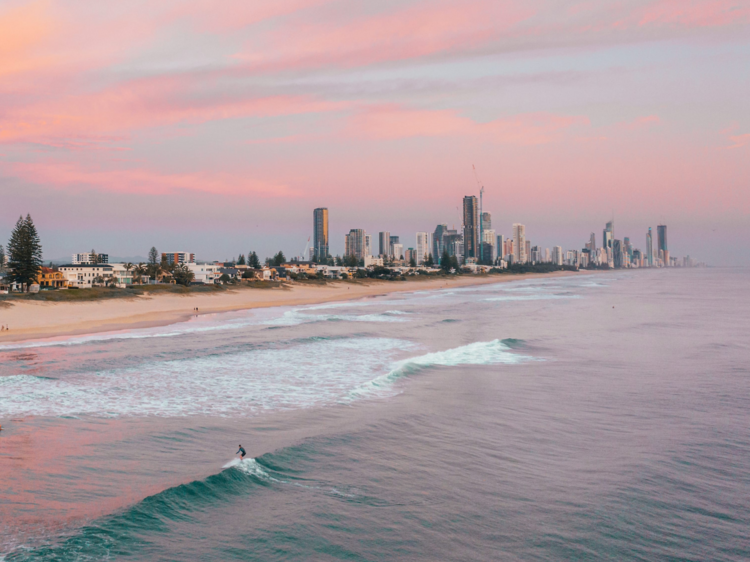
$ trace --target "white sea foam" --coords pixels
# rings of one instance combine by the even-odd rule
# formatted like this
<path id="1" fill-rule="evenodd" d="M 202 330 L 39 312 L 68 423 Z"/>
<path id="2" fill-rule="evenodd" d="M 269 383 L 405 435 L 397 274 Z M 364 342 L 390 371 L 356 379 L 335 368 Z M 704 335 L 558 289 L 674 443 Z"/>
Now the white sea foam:
<path id="1" fill-rule="evenodd" d="M 390 371 L 361 385 L 348 394 L 347 401 L 392 388 L 393 383 L 400 378 L 427 368 L 438 366 L 478 365 L 507 364 L 514 364 L 534 359 L 529 356 L 513 353 L 509 347 L 498 339 L 487 342 L 476 342 L 463 346 L 443 351 L 435 352 L 399 361 L 393 365 Z"/>
<path id="2" fill-rule="evenodd" d="M 580 298 L 580 295 L 568 294 L 570 295 L 558 294 L 533 294 L 531 295 L 508 295 L 486 298 L 485 301 L 497 302 L 510 301 L 523 301 L 546 300 L 569 299 L 573 299 Z"/>
<path id="3" fill-rule="evenodd" d="M 291 326 L 310 323 L 329 321 L 368 322 L 402 322 L 406 320 L 393 317 L 402 313 L 395 311 L 390 311 L 385 313 L 367 314 L 358 315 L 352 314 L 310 314 L 306 312 L 307 309 L 296 309 L 285 312 L 280 318 L 269 320 L 263 323 L 268 325 L 285 326 Z"/>
<path id="4" fill-rule="evenodd" d="M 264 411 L 304 408 L 333 402 L 357 386 L 385 371 L 396 354 L 414 347 L 410 342 L 389 338 L 363 338 L 329 339 L 320 338 L 283 346 L 165 361 L 152 362 L 137 368 L 105 370 L 66 375 L 59 379 L 47 379 L 26 375 L 0 377 L 0 412 L 9 416 L 39 415 L 44 416 L 92 415 L 97 416 L 159 416 L 170 417 L 194 415 L 235 416 L 252 416 Z"/>

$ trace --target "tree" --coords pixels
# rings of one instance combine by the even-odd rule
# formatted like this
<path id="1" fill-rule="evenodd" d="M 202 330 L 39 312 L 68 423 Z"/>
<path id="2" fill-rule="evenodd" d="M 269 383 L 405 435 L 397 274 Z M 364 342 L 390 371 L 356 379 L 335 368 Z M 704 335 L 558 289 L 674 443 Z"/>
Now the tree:
<path id="1" fill-rule="evenodd" d="M 279 266 L 286 262 L 286 259 L 282 251 L 279 251 L 273 258 L 273 265 L 275 266 Z"/>
<path id="2" fill-rule="evenodd" d="M 4 249 L 2 245 L 0 245 L 0 272 L 4 271 L 5 267 L 5 253 Z"/>
<path id="3" fill-rule="evenodd" d="M 413 256 L 410 258 L 409 265 L 410 267 L 415 268 L 417 264 L 415 259 Z"/>
<path id="4" fill-rule="evenodd" d="M 244 254 L 240 254 L 237 261 L 237 265 L 246 265 L 245 257 Z"/>
<path id="5" fill-rule="evenodd" d="M 447 249 L 444 249 L 440 262 L 441 267 L 445 272 L 449 272 L 452 266 L 450 256 Z"/>
<path id="6" fill-rule="evenodd" d="M 181 264 L 174 268 L 173 276 L 177 284 L 180 284 L 185 286 L 189 286 L 192 281 L 194 280 L 195 276 L 193 272 L 187 264 Z"/>
<path id="7" fill-rule="evenodd" d="M 252 253 L 248 255 L 248 265 L 253 268 L 256 269 L 261 269 L 261 264 L 257 255 L 255 251 L 252 252 Z"/>
<path id="8" fill-rule="evenodd" d="M 133 271 L 134 271 L 132 280 L 134 284 L 142 284 L 143 279 L 142 278 L 146 273 L 146 266 L 142 263 L 137 264 L 139 265 L 134 266 Z"/>
<path id="9" fill-rule="evenodd" d="M 27 291 L 31 284 L 35 283 L 41 270 L 42 260 L 42 249 L 38 234 L 31 218 L 28 213 L 26 219 L 19 217 L 8 244 L 8 267 L 10 271 L 10 280 L 21 285 L 25 285 Z"/>
<path id="10" fill-rule="evenodd" d="M 156 248 L 152 247 L 149 251 L 147 271 L 149 276 L 156 281 L 160 270 L 160 259 L 159 254 Z"/>
<path id="11" fill-rule="evenodd" d="M 220 282 L 225 284 L 231 281 L 231 278 L 225 273 L 221 275 L 219 279 Z"/>
<path id="12" fill-rule="evenodd" d="M 432 267 L 434 266 L 434 262 L 433 257 L 431 253 L 430 252 L 427 256 L 427 257 L 424 262 L 424 265 L 427 267 Z"/>
<path id="13" fill-rule="evenodd" d="M 90 254 L 90 262 L 91 264 L 95 264 L 99 263 L 99 257 L 95 250 L 95 249 L 92 248 Z"/>
<path id="14" fill-rule="evenodd" d="M 348 267 L 356 267 L 359 265 L 359 261 L 355 255 L 351 254 L 344 257 L 342 265 Z"/>

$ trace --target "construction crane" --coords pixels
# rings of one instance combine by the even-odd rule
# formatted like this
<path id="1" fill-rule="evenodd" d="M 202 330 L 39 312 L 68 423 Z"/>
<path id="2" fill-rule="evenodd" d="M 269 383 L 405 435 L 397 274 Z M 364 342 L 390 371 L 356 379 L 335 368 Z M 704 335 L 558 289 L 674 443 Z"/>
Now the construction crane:
<path id="1" fill-rule="evenodd" d="M 484 244 L 483 235 L 483 199 L 484 187 L 482 183 L 479 178 L 478 174 L 474 165 L 472 164 L 473 171 L 477 184 L 479 188 L 480 200 L 479 217 L 479 251 L 480 263 L 484 264 L 483 253 Z"/>
<path id="2" fill-rule="evenodd" d="M 300 261 L 307 261 L 305 256 L 308 254 L 308 251 L 310 247 L 310 241 L 311 237 L 308 237 L 306 246 L 304 250 L 300 259 Z"/>

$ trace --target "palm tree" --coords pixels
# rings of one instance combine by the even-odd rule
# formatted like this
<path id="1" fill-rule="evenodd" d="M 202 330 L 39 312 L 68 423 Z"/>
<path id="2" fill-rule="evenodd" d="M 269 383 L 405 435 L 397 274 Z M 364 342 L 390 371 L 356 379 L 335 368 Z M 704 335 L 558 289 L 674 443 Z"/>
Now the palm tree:
<path id="1" fill-rule="evenodd" d="M 146 267 L 144 263 L 140 263 L 134 267 L 133 284 L 142 284 L 143 276 L 146 272 Z"/>

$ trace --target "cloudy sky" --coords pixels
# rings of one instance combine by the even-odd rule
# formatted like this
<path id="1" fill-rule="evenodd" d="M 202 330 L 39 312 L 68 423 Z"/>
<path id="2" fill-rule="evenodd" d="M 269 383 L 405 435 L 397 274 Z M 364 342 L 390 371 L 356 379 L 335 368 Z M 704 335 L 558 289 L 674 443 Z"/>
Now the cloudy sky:
<path id="1" fill-rule="evenodd" d="M 715 264 L 750 263 L 750 0 L 198 0 L 128 0 L 120 2 L 0 0 L 0 244 L 6 240 L 19 214 L 31 213 L 40 230 L 46 258 L 55 259 L 92 248 L 118 256 L 146 256 L 148 249 L 195 251 L 200 259 L 221 259 L 254 249 L 264 256 L 281 249 L 288 255 L 301 254 L 312 231 L 312 208 L 329 207 L 333 252 L 343 251 L 343 235 L 351 228 L 392 231 L 410 246 L 416 231 L 432 231 L 438 222 L 460 225 L 461 197 L 478 192 L 472 164 L 486 188 L 485 209 L 493 213 L 493 228 L 509 236 L 512 222 L 524 222 L 531 243 L 578 248 L 614 214 L 617 237 L 629 236 L 642 248 L 647 227 L 667 223 L 671 254 L 689 254 Z"/>

